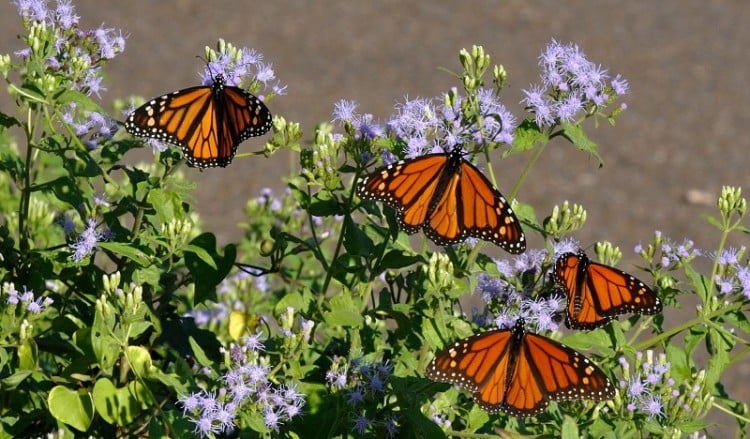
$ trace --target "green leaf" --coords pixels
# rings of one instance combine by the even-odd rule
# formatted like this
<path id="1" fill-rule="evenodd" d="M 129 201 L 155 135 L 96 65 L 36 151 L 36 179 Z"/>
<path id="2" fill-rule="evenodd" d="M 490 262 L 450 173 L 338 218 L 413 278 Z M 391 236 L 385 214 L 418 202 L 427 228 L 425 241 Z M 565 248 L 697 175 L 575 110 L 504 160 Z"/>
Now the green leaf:
<path id="1" fill-rule="evenodd" d="M 347 215 L 344 220 L 344 228 L 345 228 L 343 245 L 344 247 L 350 255 L 359 256 L 366 256 L 371 254 L 374 250 L 374 243 L 362 230 L 358 225 L 354 223 L 351 217 Z"/>
<path id="2" fill-rule="evenodd" d="M 289 307 L 305 312 L 308 308 L 309 302 L 300 292 L 296 291 L 292 291 L 284 295 L 274 307 L 275 313 L 278 315 Z"/>
<path id="3" fill-rule="evenodd" d="M 318 217 L 325 217 L 337 215 L 342 215 L 345 213 L 338 201 L 330 196 L 328 192 L 321 191 L 315 194 L 309 207 L 307 210 L 309 214 Z"/>
<path id="4" fill-rule="evenodd" d="M 38 348 L 34 340 L 29 338 L 22 341 L 17 350 L 19 362 L 19 368 L 23 370 L 29 370 L 31 371 L 36 370 L 38 363 L 38 354 L 39 356 Z"/>
<path id="5" fill-rule="evenodd" d="M 421 255 L 407 254 L 402 250 L 391 250 L 384 256 L 379 266 L 375 268 L 375 272 L 382 272 L 388 269 L 397 269 L 406 267 L 416 263 L 425 262 L 424 258 Z"/>
<path id="6" fill-rule="evenodd" d="M 139 377 L 142 378 L 148 377 L 153 366 L 151 357 L 147 349 L 140 346 L 128 346 L 126 349 L 126 357 L 129 361 L 134 373 Z"/>
<path id="7" fill-rule="evenodd" d="M 211 255 L 204 249 L 200 247 L 195 245 L 190 244 L 186 246 L 185 251 L 193 254 L 196 256 L 207 265 L 215 270 L 217 269 L 216 263 Z"/>
<path id="8" fill-rule="evenodd" d="M 209 233 L 204 233 L 193 239 L 188 246 L 189 251 L 184 252 L 185 263 L 189 270 L 195 283 L 195 292 L 194 299 L 195 303 L 201 303 L 207 300 L 215 300 L 216 294 L 216 288 L 232 269 L 236 256 L 236 248 L 232 243 L 224 248 L 224 256 L 218 253 L 215 235 Z"/>
<path id="9" fill-rule="evenodd" d="M 111 312 L 106 316 L 102 315 L 101 311 L 97 309 L 94 316 L 94 321 L 92 325 L 90 333 L 88 334 L 93 352 L 101 368 L 105 371 L 109 372 L 119 358 L 120 352 L 120 344 L 110 335 L 115 325 L 115 320 L 114 316 Z"/>
<path id="10" fill-rule="evenodd" d="M 143 410 L 153 402 L 148 391 L 143 384 L 138 381 L 130 381 L 126 387 L 117 388 L 108 378 L 101 378 L 95 383 L 93 391 L 93 399 L 96 412 L 108 423 L 121 426 L 125 426 L 129 424 L 139 417 Z"/>
<path id="11" fill-rule="evenodd" d="M 141 320 L 139 321 L 135 321 L 130 324 L 128 334 L 131 339 L 135 339 L 153 326 L 152 322 L 145 320 Z"/>
<path id="12" fill-rule="evenodd" d="M 563 422 L 561 430 L 561 439 L 576 439 L 580 437 L 578 426 L 575 419 L 569 416 L 564 416 Z"/>
<path id="13" fill-rule="evenodd" d="M 74 428 L 79 431 L 84 432 L 89 428 L 93 419 L 94 410 L 91 396 L 83 389 L 77 391 L 58 385 L 53 388 L 50 392 L 47 399 L 50 414 L 59 421 Z"/>
<path id="14" fill-rule="evenodd" d="M 599 156 L 597 146 L 593 141 L 588 138 L 583 130 L 579 125 L 568 123 L 561 124 L 561 126 L 565 137 L 569 140 L 580 150 L 588 153 L 597 159 L 601 168 L 604 164 L 603 159 Z"/>
<path id="15" fill-rule="evenodd" d="M 155 189 L 148 192 L 147 202 L 154 208 L 157 220 L 163 224 L 169 223 L 172 219 L 177 218 L 182 211 L 181 204 L 181 200 L 178 194 L 173 191 Z"/>
<path id="16" fill-rule="evenodd" d="M 357 328 L 361 328 L 364 322 L 364 318 L 358 307 L 354 303 L 348 293 L 333 297 L 330 301 L 331 310 L 324 313 L 324 319 L 329 326 L 343 326 Z"/>
<path id="17" fill-rule="evenodd" d="M 32 370 L 25 370 L 16 372 L 11 375 L 0 380 L 0 387 L 5 391 L 12 390 L 16 388 L 28 377 L 32 374 Z"/>
<path id="18" fill-rule="evenodd" d="M 529 204 L 519 202 L 517 199 L 512 201 L 512 208 L 521 223 L 527 224 L 537 230 L 543 230 L 543 227 L 537 218 L 534 208 Z"/>
<path id="19" fill-rule="evenodd" d="M 117 255 L 125 257 L 135 262 L 142 267 L 150 265 L 150 260 L 144 252 L 130 244 L 115 242 L 99 242 L 97 245 L 103 249 L 111 252 Z"/>
<path id="20" fill-rule="evenodd" d="M 0 126 L 7 128 L 9 128 L 13 126 L 19 126 L 21 125 L 19 121 L 17 119 L 2 112 L 0 112 Z"/>
<path id="21" fill-rule="evenodd" d="M 194 356 L 196 360 L 200 365 L 205 367 L 208 366 L 213 366 L 213 361 L 209 360 L 202 348 L 196 341 L 193 337 L 189 337 L 189 342 Z"/>
<path id="22" fill-rule="evenodd" d="M 563 343 L 572 348 L 578 350 L 591 350 L 589 349 L 604 350 L 610 346 L 610 341 L 609 337 L 605 331 L 601 329 L 585 332 L 576 332 L 566 337 L 562 341 Z"/>
<path id="23" fill-rule="evenodd" d="M 712 422 L 697 420 L 693 420 L 687 421 L 676 424 L 675 426 L 680 433 L 689 435 L 700 430 L 706 429 L 716 424 Z"/>
<path id="24" fill-rule="evenodd" d="M 481 409 L 478 405 L 474 404 L 469 412 L 467 419 L 467 425 L 472 433 L 477 430 L 489 422 L 490 416 L 485 410 Z"/>
<path id="25" fill-rule="evenodd" d="M 503 152 L 503 158 L 514 154 L 524 152 L 533 149 L 537 143 L 542 144 L 546 144 L 549 140 L 548 136 L 540 131 L 533 119 L 525 119 L 519 126 L 514 133 L 514 138 L 511 147 Z"/>

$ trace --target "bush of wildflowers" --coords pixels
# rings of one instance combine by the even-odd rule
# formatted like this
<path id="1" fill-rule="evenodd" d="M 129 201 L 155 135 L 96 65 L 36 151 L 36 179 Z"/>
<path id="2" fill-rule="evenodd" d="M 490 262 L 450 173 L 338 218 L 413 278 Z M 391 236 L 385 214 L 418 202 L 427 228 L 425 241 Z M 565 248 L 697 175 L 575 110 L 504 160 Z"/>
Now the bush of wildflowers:
<path id="1" fill-rule="evenodd" d="M 644 272 L 637 275 L 655 287 L 668 311 L 690 295 L 700 303 L 691 320 L 666 327 L 662 316 L 624 318 L 591 332 L 560 331 L 564 298 L 557 295 L 549 273 L 557 256 L 581 246 L 571 237 L 587 220 L 584 208 L 566 201 L 539 217 L 531 205 L 513 204 L 527 234 L 539 234 L 545 245 L 514 257 L 490 258 L 485 243 L 474 241 L 446 248 L 432 248 L 424 237 L 400 234 L 392 208 L 356 198 L 353 183 L 374 168 L 370 165 L 462 147 L 494 182 L 492 159 L 520 153 L 530 158 L 521 178 L 506 195 L 512 200 L 549 142 L 568 143 L 598 158 L 598 146 L 584 133 L 591 120 L 613 122 L 625 106 L 616 102 L 627 92 L 627 82 L 588 60 L 577 46 L 554 41 L 542 52 L 540 82 L 523 91 L 527 114 L 519 123 L 500 101 L 507 73 L 478 47 L 461 51 L 457 87 L 430 99 L 405 99 L 384 123 L 358 109 L 354 101 L 342 100 L 333 108 L 333 123 L 320 124 L 304 147 L 300 127 L 277 114 L 263 154 L 286 148 L 300 154 L 300 170 L 286 179 L 285 193 L 267 190 L 247 201 L 243 240 L 222 247 L 202 226 L 189 201 L 194 185 L 182 176 L 179 149 L 157 146 L 154 162 L 127 166 L 122 157 L 144 143 L 125 135 L 120 122 L 134 107 L 119 101 L 115 116 L 100 104 L 104 66 L 126 48 L 122 32 L 110 28 L 80 29 L 72 1 L 19 0 L 15 2 L 24 25 L 23 49 L 0 56 L 0 73 L 16 106 L 14 114 L 0 114 L 0 437 L 142 436 L 199 437 L 398 437 L 491 436 L 499 432 L 563 437 L 704 436 L 714 427 L 706 416 L 719 410 L 735 418 L 740 436 L 746 434 L 747 406 L 722 384 L 727 371 L 748 353 L 750 273 L 746 249 L 728 246 L 733 234 L 748 232 L 743 224 L 747 207 L 740 188 L 726 187 L 718 197 L 718 215 L 708 220 L 723 233 L 715 251 L 699 250 L 689 241 L 677 242 L 657 232 L 650 242 L 636 246 Z M 509 327 L 520 315 L 534 329 L 585 353 L 603 369 L 618 389 L 612 401 L 552 402 L 544 413 L 529 419 L 487 414 L 462 390 L 425 379 L 424 371 L 435 352 L 456 339 L 494 327 Z M 220 41 L 215 49 L 206 49 L 207 72 L 263 95 L 265 103 L 286 92 L 260 54 Z M 623 254 L 607 242 L 593 246 L 599 261 L 614 265 Z"/>

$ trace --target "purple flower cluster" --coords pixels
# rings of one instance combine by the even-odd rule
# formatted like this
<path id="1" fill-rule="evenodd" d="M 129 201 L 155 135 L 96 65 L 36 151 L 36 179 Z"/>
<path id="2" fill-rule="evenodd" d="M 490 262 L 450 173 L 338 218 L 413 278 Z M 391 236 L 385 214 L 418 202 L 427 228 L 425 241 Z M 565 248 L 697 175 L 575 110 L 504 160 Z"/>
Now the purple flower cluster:
<path id="1" fill-rule="evenodd" d="M 333 117 L 334 122 L 338 121 L 343 124 L 350 124 L 354 131 L 354 135 L 355 139 L 372 139 L 385 136 L 386 132 L 383 126 L 375 121 L 373 115 L 369 113 L 361 114 L 356 111 L 357 107 L 357 102 L 350 100 L 343 99 L 334 104 Z"/>
<path id="2" fill-rule="evenodd" d="M 263 55 L 252 48 L 242 48 L 235 51 L 222 42 L 220 44 L 220 51 L 216 52 L 211 51 L 211 55 L 207 64 L 201 75 L 201 81 L 203 85 L 212 85 L 217 75 L 223 75 L 228 85 L 235 86 L 240 86 L 245 82 L 256 82 L 266 88 L 270 88 L 275 95 L 282 95 L 286 93 L 286 85 L 282 85 L 277 79 L 272 64 L 263 62 Z M 257 96 L 262 100 L 264 95 Z"/>
<path id="3" fill-rule="evenodd" d="M 54 302 L 52 298 L 40 296 L 35 298 L 33 291 L 26 288 L 26 286 L 23 287 L 23 292 L 18 291 L 13 283 L 3 282 L 1 292 L 8 297 L 4 300 L 8 305 L 13 306 L 21 305 L 21 308 L 32 314 L 40 314 L 49 306 Z"/>
<path id="4" fill-rule="evenodd" d="M 656 359 L 653 351 L 649 350 L 644 353 L 640 351 L 636 352 L 634 361 L 632 365 L 625 356 L 618 359 L 623 372 L 623 378 L 620 382 L 620 388 L 619 392 L 624 410 L 631 416 L 636 416 L 640 413 L 651 419 L 656 419 L 663 422 L 667 418 L 676 423 L 694 420 L 705 407 L 706 396 L 704 394 L 705 372 L 700 372 L 694 375 L 691 380 L 678 383 L 671 377 L 670 365 L 664 353 L 659 353 Z"/>
<path id="5" fill-rule="evenodd" d="M 469 114 L 470 110 L 465 98 L 454 89 L 446 97 L 408 99 L 397 105 L 396 112 L 387 122 L 388 131 L 404 144 L 406 157 L 413 158 L 426 154 L 447 152 L 455 148 L 473 144 L 482 146 L 492 143 L 500 143 L 511 144 L 516 126 L 516 119 L 499 100 L 496 92 L 489 89 L 479 89 L 477 96 L 478 113 L 475 119 Z"/>
<path id="6" fill-rule="evenodd" d="M 528 111 L 534 114 L 536 124 L 541 128 L 550 127 L 563 122 L 571 122 L 583 111 L 589 112 L 595 108 L 602 108 L 614 101 L 615 97 L 625 95 L 628 90 L 628 83 L 618 75 L 611 79 L 605 68 L 590 62 L 576 44 L 563 44 L 553 40 L 545 49 L 539 57 L 539 65 L 541 69 L 540 84 L 531 85 L 529 89 L 523 91 L 526 97 L 522 101 L 526 106 Z"/>
<path id="7" fill-rule="evenodd" d="M 87 226 L 79 236 L 77 242 L 69 244 L 69 247 L 74 250 L 74 251 L 71 257 L 76 263 L 80 262 L 94 251 L 97 243 L 105 237 L 107 233 L 100 232 L 96 230 L 96 221 L 91 218 L 87 220 Z"/>
<path id="8" fill-rule="evenodd" d="M 89 95 L 96 94 L 104 90 L 101 85 L 102 77 L 101 67 L 105 61 L 113 58 L 124 50 L 126 38 L 118 29 L 100 27 L 96 29 L 84 30 L 78 28 L 79 19 L 71 0 L 57 0 L 54 10 L 50 8 L 46 0 L 19 0 L 14 2 L 27 27 L 35 26 L 40 23 L 46 25 L 45 30 L 49 32 L 50 45 L 41 45 L 28 41 L 28 47 L 15 53 L 24 60 L 34 55 L 43 56 L 48 73 L 60 73 L 59 77 L 75 78 L 71 88 L 83 91 Z M 38 35 L 34 38 L 46 37 Z M 32 53 L 35 49 L 40 53 Z"/>
<path id="9" fill-rule="evenodd" d="M 675 398 L 679 396 L 679 389 L 675 387 L 675 382 L 669 375 L 670 364 L 666 360 L 666 356 L 661 354 L 657 362 L 653 363 L 653 351 L 647 351 L 645 358 L 643 352 L 638 351 L 636 355 L 635 367 L 631 368 L 626 357 L 620 357 L 618 361 L 623 368 L 624 379 L 619 382 L 626 409 L 630 412 L 640 411 L 646 413 L 649 418 L 664 417 L 664 405 L 663 398 Z"/>
<path id="10" fill-rule="evenodd" d="M 271 382 L 271 365 L 267 359 L 261 355 L 265 347 L 257 334 L 245 338 L 243 345 L 233 345 L 230 350 L 230 357 L 233 362 L 233 368 L 222 377 L 223 384 L 217 392 L 200 391 L 185 395 L 179 399 L 185 414 L 195 425 L 195 432 L 202 437 L 209 437 L 216 434 L 231 433 L 236 425 L 236 419 L 241 412 L 253 411 L 262 415 L 265 425 L 269 431 L 279 431 L 282 424 L 301 414 L 305 403 L 304 395 L 298 391 L 295 384 L 284 384 L 276 385 Z"/>
<path id="11" fill-rule="evenodd" d="M 100 93 L 106 90 L 103 85 L 103 67 L 106 62 L 124 51 L 126 38 L 118 29 L 102 27 L 86 30 L 78 28 L 79 18 L 70 0 L 58 0 L 54 8 L 49 7 L 47 0 L 19 0 L 15 3 L 29 33 L 25 39 L 26 47 L 14 53 L 24 63 L 42 63 L 44 69 L 30 68 L 24 69 L 24 82 L 33 84 L 54 96 L 60 91 L 71 90 L 100 97 Z M 94 149 L 102 142 L 111 138 L 118 129 L 117 123 L 111 118 L 98 112 L 78 108 L 75 103 L 71 103 L 62 111 L 61 122 L 69 126 L 88 149 Z M 56 89 L 49 89 L 53 83 Z"/>
<path id="12" fill-rule="evenodd" d="M 76 136 L 83 141 L 90 151 L 95 149 L 104 141 L 111 139 L 119 128 L 117 122 L 110 117 L 101 113 L 93 111 L 78 111 L 76 103 L 70 103 L 62 114 L 63 121 L 72 128 Z"/>
<path id="13" fill-rule="evenodd" d="M 444 97 L 407 99 L 396 105 L 396 112 L 388 120 L 384 126 L 375 122 L 372 114 L 361 114 L 356 111 L 358 105 L 352 100 L 341 100 L 334 105 L 333 120 L 350 125 L 354 130 L 354 138 L 359 139 L 371 139 L 391 135 L 404 146 L 406 158 L 412 158 L 431 153 L 441 153 L 450 151 L 458 147 L 464 148 L 468 145 L 484 146 L 491 143 L 500 143 L 511 144 L 516 126 L 516 119 L 499 100 L 496 92 L 489 89 L 480 89 L 477 94 L 476 109 L 470 109 L 466 98 L 458 94 L 458 90 L 454 89 Z M 382 159 L 385 164 L 393 163 L 396 159 L 390 151 L 384 150 Z M 363 157 L 363 161 L 369 161 L 369 156 Z"/>
<path id="14" fill-rule="evenodd" d="M 564 253 L 577 251 L 580 245 L 571 238 L 552 244 L 552 255 L 546 249 L 529 249 L 523 254 L 515 256 L 511 259 L 495 259 L 498 277 L 483 273 L 478 276 L 477 292 L 488 306 L 490 317 L 486 314 L 475 316 L 475 320 L 482 326 L 491 324 L 500 328 L 511 328 L 517 319 L 522 317 L 539 331 L 553 331 L 558 329 L 559 325 L 556 321 L 556 316 L 564 307 L 564 298 L 559 295 L 552 295 L 548 297 L 531 297 L 531 293 L 538 289 L 537 284 L 551 278 L 550 270 L 556 258 Z"/>
<path id="15" fill-rule="evenodd" d="M 381 432 L 388 437 L 397 437 L 399 423 L 396 413 L 390 413 L 381 405 L 388 388 L 388 382 L 393 372 L 393 364 L 388 362 L 378 363 L 371 363 L 354 359 L 349 367 L 346 363 L 345 359 L 341 357 L 335 357 L 330 370 L 326 374 L 326 380 L 333 391 L 341 391 L 345 392 L 347 402 L 352 408 L 351 414 L 352 431 L 359 435 L 371 434 L 376 431 Z"/>
<path id="16" fill-rule="evenodd" d="M 714 279 L 719 296 L 728 296 L 734 294 L 739 294 L 746 300 L 750 300 L 750 267 L 747 262 L 743 264 L 740 259 L 744 253 L 745 249 L 728 248 L 713 256 L 718 264 L 718 271 Z"/>

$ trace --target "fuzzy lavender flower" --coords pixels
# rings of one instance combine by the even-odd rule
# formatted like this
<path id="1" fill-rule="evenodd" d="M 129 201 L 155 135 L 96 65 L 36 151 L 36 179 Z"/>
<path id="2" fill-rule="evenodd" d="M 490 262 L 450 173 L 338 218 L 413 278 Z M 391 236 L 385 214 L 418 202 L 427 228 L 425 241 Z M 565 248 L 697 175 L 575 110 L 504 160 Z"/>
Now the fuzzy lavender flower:
<path id="1" fill-rule="evenodd" d="M 183 395 L 180 399 L 186 417 L 196 425 L 195 431 L 201 436 L 207 437 L 215 434 L 232 432 L 236 425 L 238 414 L 245 410 L 252 410 L 262 414 L 265 425 L 269 430 L 278 431 L 282 424 L 301 414 L 305 401 L 305 395 L 298 391 L 295 384 L 283 384 L 276 385 L 271 382 L 271 364 L 262 356 L 263 346 L 257 334 L 246 338 L 242 345 L 231 345 L 229 352 L 233 367 L 223 375 L 220 381 L 222 385 L 217 392 L 202 391 Z"/>
<path id="2" fill-rule="evenodd" d="M 103 238 L 103 234 L 96 231 L 96 221 L 90 218 L 87 222 L 87 227 L 81 234 L 77 242 L 69 245 L 74 251 L 71 257 L 75 262 L 80 262 L 94 251 L 99 240 Z"/>
<path id="3" fill-rule="evenodd" d="M 573 44 L 563 44 L 553 40 L 544 50 L 538 59 L 541 71 L 539 84 L 532 84 L 527 90 L 523 90 L 525 97 L 521 101 L 532 114 L 537 125 L 541 128 L 551 127 L 559 123 L 574 121 L 580 113 L 597 107 L 602 108 L 611 103 L 615 99 L 610 95 L 621 96 L 627 92 L 629 84 L 618 74 L 612 81 L 606 69 L 588 60 L 580 48 Z"/>

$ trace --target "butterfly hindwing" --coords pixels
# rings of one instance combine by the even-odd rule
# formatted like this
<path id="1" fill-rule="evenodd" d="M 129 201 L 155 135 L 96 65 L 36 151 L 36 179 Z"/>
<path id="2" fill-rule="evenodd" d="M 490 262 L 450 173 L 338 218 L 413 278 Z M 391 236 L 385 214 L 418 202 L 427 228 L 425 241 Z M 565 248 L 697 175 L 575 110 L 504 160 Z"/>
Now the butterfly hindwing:
<path id="1" fill-rule="evenodd" d="M 546 337 L 525 331 L 523 319 L 518 319 L 513 329 L 493 330 L 460 340 L 451 347 L 439 353 L 427 369 L 426 375 L 435 381 L 452 383 L 464 388 L 472 393 L 475 400 L 482 408 L 491 413 L 503 412 L 514 416 L 525 417 L 541 413 L 551 400 L 589 399 L 599 401 L 614 397 L 614 388 L 602 370 L 579 352 Z"/>
<path id="2" fill-rule="evenodd" d="M 218 166 L 224 167 L 231 163 L 239 144 L 246 139 L 266 133 L 271 127 L 272 116 L 269 110 L 258 98 L 238 87 L 225 85 L 223 76 L 218 74 L 212 85 L 191 87 L 157 97 L 138 108 L 129 116 L 125 123 L 126 130 L 135 136 L 148 137 L 180 146 L 184 152 L 188 165 L 202 168 Z"/>
<path id="3" fill-rule="evenodd" d="M 576 253 L 566 253 L 559 257 L 555 265 L 555 281 L 562 286 L 567 297 L 568 302 L 566 310 L 566 326 L 575 329 L 594 329 L 605 325 L 616 316 L 627 313 L 646 314 L 656 314 L 662 311 L 662 304 L 657 295 L 641 281 L 629 274 L 616 268 L 590 261 L 583 251 Z"/>

